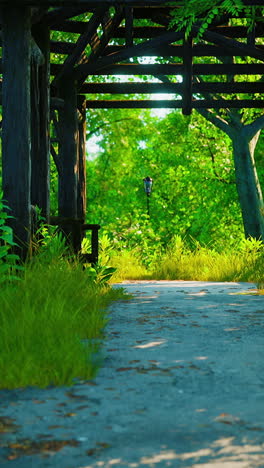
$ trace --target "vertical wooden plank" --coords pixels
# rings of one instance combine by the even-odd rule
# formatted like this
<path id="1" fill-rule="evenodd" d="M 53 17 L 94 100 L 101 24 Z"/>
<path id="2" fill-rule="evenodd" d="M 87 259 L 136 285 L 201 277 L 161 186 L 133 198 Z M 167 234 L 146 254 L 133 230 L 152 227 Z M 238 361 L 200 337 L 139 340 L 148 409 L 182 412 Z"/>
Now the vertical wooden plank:
<path id="1" fill-rule="evenodd" d="M 80 116 L 78 124 L 79 130 L 79 141 L 78 164 L 78 175 L 77 198 L 77 217 L 85 223 L 86 209 L 86 100 L 85 96 L 78 95 L 78 108 L 80 112 Z"/>
<path id="2" fill-rule="evenodd" d="M 49 61 L 50 45 L 50 39 L 49 30 L 45 25 L 39 24 L 34 26 L 32 33 L 35 40 L 42 53 L 42 63 L 38 63 L 37 58 L 33 56 L 31 60 L 31 116 L 31 163 L 32 167 L 31 176 L 31 201 L 32 205 L 36 205 L 41 209 L 41 213 L 47 222 L 49 221 L 50 205 L 50 137 L 49 133 L 50 119 L 50 66 Z"/>
<path id="3" fill-rule="evenodd" d="M 192 110 L 192 91 L 193 69 L 192 71 L 193 65 L 193 51 L 192 49 L 193 45 L 193 41 L 191 37 L 186 38 L 188 39 L 184 39 L 183 48 L 183 65 L 184 69 L 183 76 L 183 97 L 182 95 L 183 104 L 182 111 L 183 115 L 190 115 Z"/>
<path id="4" fill-rule="evenodd" d="M 133 45 L 133 8 L 129 7 L 125 7 L 125 33 L 126 47 L 132 47 Z"/>
<path id="5" fill-rule="evenodd" d="M 19 7 L 5 6 L 2 11 L 3 17 L 2 30 L 3 52 L 3 86 L 2 90 L 3 118 L 2 149 L 3 171 L 3 186 L 4 198 L 11 209 L 11 213 L 14 218 L 9 221 L 14 233 L 15 239 L 19 245 L 18 252 L 24 260 L 26 256 L 30 240 L 30 229 L 31 225 L 30 216 L 30 42 L 31 38 L 30 25 L 30 9 L 26 7 Z"/>
<path id="6" fill-rule="evenodd" d="M 58 199 L 59 216 L 76 219 L 77 215 L 77 177 L 78 169 L 77 165 L 78 145 L 78 131 L 77 108 L 77 97 L 76 86 L 73 80 L 69 78 L 60 83 L 60 94 L 64 101 L 64 109 L 59 111 L 60 140 L 59 143 L 59 156 L 61 161 L 62 167 L 61 175 L 59 175 L 59 201 Z"/>

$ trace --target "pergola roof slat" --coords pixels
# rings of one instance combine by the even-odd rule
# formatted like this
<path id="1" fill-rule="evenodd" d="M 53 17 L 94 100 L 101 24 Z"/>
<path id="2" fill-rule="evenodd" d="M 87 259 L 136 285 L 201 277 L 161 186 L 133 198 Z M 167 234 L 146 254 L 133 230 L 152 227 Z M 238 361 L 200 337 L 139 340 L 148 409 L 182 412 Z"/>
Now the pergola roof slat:
<path id="1" fill-rule="evenodd" d="M 178 109 L 182 109 L 183 105 L 183 101 L 179 99 L 177 100 L 86 100 L 86 108 L 99 109 L 112 109 L 117 108 L 128 109 L 159 108 Z M 225 108 L 241 108 L 239 109 L 248 108 L 264 108 L 264 100 L 258 99 L 251 101 L 250 99 L 236 100 L 225 100 L 205 99 L 207 100 L 202 99 L 200 100 L 192 100 L 192 106 L 194 109 L 203 108 L 214 108 L 218 109 Z"/>
<path id="2" fill-rule="evenodd" d="M 128 82 L 126 83 L 84 83 L 80 90 L 81 94 L 152 94 L 173 93 L 178 94 L 182 93 L 183 89 L 182 83 L 132 83 Z M 192 87 L 193 93 L 201 93 L 205 92 L 210 93 L 215 92 L 224 94 L 249 93 L 264 93 L 264 82 L 260 81 L 258 82 L 207 82 L 193 83 Z"/>

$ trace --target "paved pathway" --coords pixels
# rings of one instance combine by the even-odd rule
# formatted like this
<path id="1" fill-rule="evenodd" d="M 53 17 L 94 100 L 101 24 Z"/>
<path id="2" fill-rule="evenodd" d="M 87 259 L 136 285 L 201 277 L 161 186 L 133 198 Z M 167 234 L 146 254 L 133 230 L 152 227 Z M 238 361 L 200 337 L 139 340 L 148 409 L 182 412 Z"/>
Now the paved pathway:
<path id="1" fill-rule="evenodd" d="M 0 468 L 37 468 L 154 467 L 231 468 L 264 467 L 264 297 L 251 294 L 254 285 L 245 283 L 167 282 L 128 282 L 124 287 L 135 296 L 131 300 L 114 304 L 110 313 L 111 321 L 107 329 L 104 365 L 95 381 L 80 383 L 73 387 L 53 388 L 42 390 L 31 388 L 13 391 L 0 391 L 0 437 Z"/>

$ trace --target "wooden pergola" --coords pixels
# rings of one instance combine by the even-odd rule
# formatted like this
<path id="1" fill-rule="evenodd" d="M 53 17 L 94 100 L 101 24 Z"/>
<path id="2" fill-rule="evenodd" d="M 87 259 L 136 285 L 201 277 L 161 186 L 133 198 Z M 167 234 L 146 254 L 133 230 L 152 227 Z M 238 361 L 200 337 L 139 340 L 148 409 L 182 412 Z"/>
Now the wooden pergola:
<path id="1" fill-rule="evenodd" d="M 184 32 L 175 32 L 170 27 L 171 11 L 183 2 L 155 0 L 0 0 L 2 31 L 2 138 L 3 186 L 4 198 L 11 209 L 12 218 L 10 222 L 24 258 L 30 243 L 32 216 L 32 206 L 38 206 L 46 220 L 50 223 L 49 191 L 50 153 L 54 159 L 58 171 L 59 189 L 58 206 L 59 222 L 67 234 L 72 233 L 74 248 L 78 250 L 83 230 L 92 229 L 96 245 L 98 226 L 85 225 L 86 189 L 85 159 L 86 125 L 86 108 L 180 108 L 185 115 L 198 108 L 263 108 L 264 77 L 264 23 L 260 22 L 249 32 L 246 26 L 237 25 L 234 19 L 225 17 L 212 24 L 200 40 L 195 39 L 198 29 L 194 27 L 190 37 L 185 39 Z M 157 93 L 173 94 L 174 99 L 160 100 L 141 98 L 142 94 L 151 95 Z M 59 143 L 57 152 L 50 139 L 50 126 L 52 122 Z M 67 33 L 68 41 L 54 40 L 54 30 Z M 148 76 L 148 81 L 125 80 L 126 76 Z M 264 0 L 244 2 L 256 5 L 264 5 Z M 112 79 L 118 75 L 122 75 L 122 81 Z M 258 76 L 256 81 L 249 80 L 251 75 Z"/>

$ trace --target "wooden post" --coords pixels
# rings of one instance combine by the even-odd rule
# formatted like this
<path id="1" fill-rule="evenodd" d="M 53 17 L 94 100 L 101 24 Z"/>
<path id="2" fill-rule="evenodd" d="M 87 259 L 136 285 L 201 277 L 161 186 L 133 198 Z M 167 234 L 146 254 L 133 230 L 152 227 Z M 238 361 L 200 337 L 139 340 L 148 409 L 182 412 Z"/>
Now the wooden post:
<path id="1" fill-rule="evenodd" d="M 41 214 L 45 219 L 49 223 L 50 201 L 50 138 L 49 134 L 50 116 L 50 74 L 49 55 L 50 51 L 49 42 L 49 30 L 45 25 L 39 24 L 31 30 L 36 43 L 40 50 L 41 56 L 37 56 L 33 52 L 31 59 L 31 153 L 31 163 L 32 167 L 31 176 L 31 205 L 37 205 L 41 210 Z"/>
<path id="2" fill-rule="evenodd" d="M 64 100 L 64 105 L 63 109 L 59 109 L 59 117 L 58 124 L 60 137 L 59 140 L 59 158 L 61 162 L 61 171 L 59 174 L 59 194 L 58 207 L 59 217 L 64 221 L 59 225 L 73 251 L 76 253 L 80 250 L 81 242 L 81 222 L 77 220 L 77 204 L 78 164 L 79 139 L 78 130 L 77 101 L 77 89 L 74 80 L 69 78 L 64 78 L 60 83 L 59 91 L 61 96 Z"/>
<path id="3" fill-rule="evenodd" d="M 59 124 L 61 137 L 59 143 L 59 155 L 62 165 L 62 171 L 59 177 L 59 201 L 58 205 L 60 217 L 77 219 L 77 175 L 78 169 L 77 165 L 78 143 L 78 131 L 77 108 L 77 94 L 75 84 L 73 80 L 64 78 L 63 82 L 60 83 L 60 94 L 64 101 L 64 106 L 63 110 L 59 110 Z"/>
<path id="4" fill-rule="evenodd" d="M 78 166 L 78 176 L 77 199 L 77 217 L 85 222 L 86 210 L 86 100 L 85 96 L 78 95 L 78 99 L 79 119 L 78 125 L 79 131 L 79 143 Z"/>
<path id="5" fill-rule="evenodd" d="M 3 116 L 2 150 L 3 170 L 3 188 L 4 198 L 11 209 L 11 214 L 14 218 L 8 221 L 13 230 L 15 239 L 19 246 L 17 250 L 23 260 L 26 257 L 30 241 L 30 230 L 31 226 L 30 215 L 30 43 L 31 39 L 30 24 L 30 9 L 26 7 L 19 7 L 5 6 L 2 11 L 3 15 L 2 30 L 3 52 L 3 88 L 2 92 Z"/>
<path id="6" fill-rule="evenodd" d="M 182 87 L 183 85 L 183 90 L 182 101 L 183 99 L 182 107 L 182 111 L 183 115 L 190 115 L 192 111 L 192 92 L 193 70 L 193 53 L 192 49 L 193 45 L 193 39 L 191 37 L 184 39 L 183 46 L 184 53 L 183 58 L 183 65 L 184 69 L 183 76 L 183 80 Z"/>

